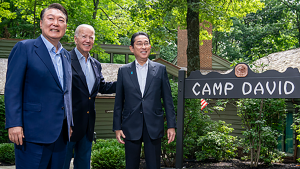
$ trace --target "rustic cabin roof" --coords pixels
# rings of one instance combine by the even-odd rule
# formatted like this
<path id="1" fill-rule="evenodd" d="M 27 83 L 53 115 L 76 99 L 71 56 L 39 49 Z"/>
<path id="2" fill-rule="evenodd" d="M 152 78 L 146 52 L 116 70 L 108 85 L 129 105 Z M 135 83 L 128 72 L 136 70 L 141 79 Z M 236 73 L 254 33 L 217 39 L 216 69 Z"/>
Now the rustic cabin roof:
<path id="1" fill-rule="evenodd" d="M 297 49 L 293 49 L 285 51 L 274 53 L 271 54 L 258 60 L 253 63 L 253 69 L 255 69 L 261 72 L 268 70 L 276 70 L 280 72 L 285 72 L 285 71 L 288 67 L 297 68 L 300 70 L 300 48 L 295 48 Z"/>
<path id="2" fill-rule="evenodd" d="M 7 66 L 7 59 L 0 58 L 0 94 L 4 94 L 4 89 L 6 76 Z"/>
<path id="3" fill-rule="evenodd" d="M 124 64 L 116 64 L 106 63 L 102 63 L 102 73 L 105 79 L 105 81 L 109 82 L 112 81 L 116 81 L 117 79 L 118 68 L 122 66 Z M 7 66 L 7 59 L 5 58 L 0 58 L 0 94 L 4 94 L 4 89 L 6 76 Z"/>

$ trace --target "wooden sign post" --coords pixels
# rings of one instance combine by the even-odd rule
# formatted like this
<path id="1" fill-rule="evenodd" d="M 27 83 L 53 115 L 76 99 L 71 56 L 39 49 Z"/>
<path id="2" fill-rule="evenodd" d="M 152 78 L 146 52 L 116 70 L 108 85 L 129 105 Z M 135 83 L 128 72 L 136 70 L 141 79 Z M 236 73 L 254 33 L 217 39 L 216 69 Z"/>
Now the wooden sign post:
<path id="1" fill-rule="evenodd" d="M 299 98 L 300 92 L 300 74 L 298 68 L 288 68 L 285 72 L 281 73 L 275 70 L 271 70 L 261 73 L 256 73 L 251 70 L 248 65 L 241 63 L 236 65 L 232 72 L 226 74 L 222 74 L 215 72 L 211 72 L 206 75 L 202 75 L 200 71 L 193 71 L 188 78 L 185 78 L 186 73 L 183 69 L 179 70 L 178 83 L 178 94 L 177 117 L 177 131 L 176 154 L 176 168 L 181 169 L 183 164 L 183 131 L 184 121 L 185 99 L 192 98 L 190 99 L 211 98 L 219 99 L 226 98 Z"/>

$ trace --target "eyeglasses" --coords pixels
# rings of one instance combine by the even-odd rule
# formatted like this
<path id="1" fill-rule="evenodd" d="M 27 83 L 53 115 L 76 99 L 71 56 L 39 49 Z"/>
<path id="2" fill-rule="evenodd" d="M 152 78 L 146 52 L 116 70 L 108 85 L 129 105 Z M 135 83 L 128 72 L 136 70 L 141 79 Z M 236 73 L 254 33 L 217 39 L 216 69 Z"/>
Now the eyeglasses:
<path id="1" fill-rule="evenodd" d="M 89 36 L 83 35 L 79 35 L 79 37 L 85 40 L 88 38 L 90 38 L 88 39 L 93 41 L 94 40 L 94 36 Z"/>
<path id="2" fill-rule="evenodd" d="M 141 43 L 143 42 L 139 42 L 135 44 L 137 47 L 142 47 L 144 44 L 145 47 L 149 47 L 150 45 L 150 43 L 149 42 Z"/>

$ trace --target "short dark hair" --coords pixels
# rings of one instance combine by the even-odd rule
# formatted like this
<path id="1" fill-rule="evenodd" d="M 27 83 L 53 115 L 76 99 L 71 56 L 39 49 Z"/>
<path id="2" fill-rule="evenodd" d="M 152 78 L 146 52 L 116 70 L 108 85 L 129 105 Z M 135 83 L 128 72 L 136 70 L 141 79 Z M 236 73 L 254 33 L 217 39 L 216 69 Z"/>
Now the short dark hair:
<path id="1" fill-rule="evenodd" d="M 140 35 L 146 36 L 148 38 L 149 42 L 150 45 L 150 39 L 148 34 L 144 32 L 136 32 L 138 33 L 134 33 L 131 38 L 131 45 L 134 49 L 134 46 L 135 38 Z"/>
<path id="2" fill-rule="evenodd" d="M 52 9 L 57 9 L 61 11 L 66 17 L 66 22 L 68 22 L 68 15 L 67 11 L 61 4 L 57 3 L 53 3 L 51 4 L 46 8 L 42 10 L 40 15 L 40 19 L 43 20 L 44 14 L 47 10 Z"/>

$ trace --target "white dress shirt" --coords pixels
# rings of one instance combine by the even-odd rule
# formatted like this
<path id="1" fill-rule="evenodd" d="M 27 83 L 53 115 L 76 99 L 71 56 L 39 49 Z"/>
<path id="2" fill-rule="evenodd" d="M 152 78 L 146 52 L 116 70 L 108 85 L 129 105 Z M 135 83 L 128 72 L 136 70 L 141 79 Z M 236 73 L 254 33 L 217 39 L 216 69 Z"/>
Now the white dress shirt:
<path id="1" fill-rule="evenodd" d="M 140 65 L 136 59 L 135 61 L 136 65 L 136 69 L 138 81 L 139 82 L 140 90 L 142 94 L 142 98 L 143 97 L 145 88 L 146 81 L 148 69 L 148 59 L 146 62 L 143 66 Z"/>

